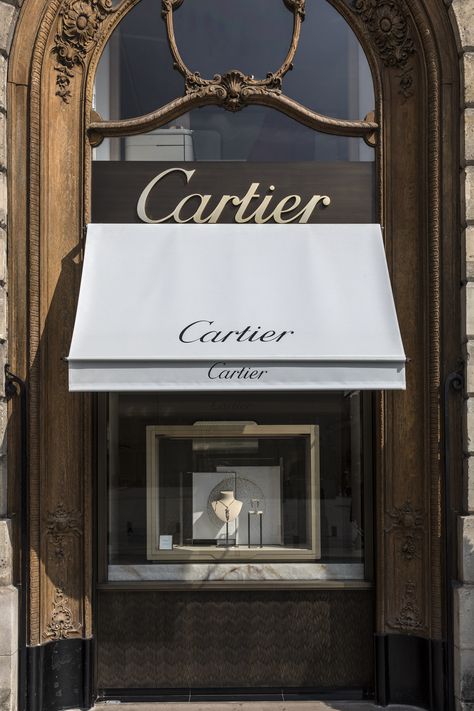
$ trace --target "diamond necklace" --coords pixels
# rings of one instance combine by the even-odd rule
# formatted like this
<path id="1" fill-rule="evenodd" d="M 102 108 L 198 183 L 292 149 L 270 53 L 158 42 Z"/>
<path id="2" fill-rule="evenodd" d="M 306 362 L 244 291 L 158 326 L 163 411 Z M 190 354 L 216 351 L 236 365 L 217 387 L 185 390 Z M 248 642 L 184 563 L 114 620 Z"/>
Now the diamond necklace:
<path id="1" fill-rule="evenodd" d="M 233 498 L 231 502 L 227 505 L 220 499 L 216 502 L 221 504 L 225 509 L 225 514 L 226 522 L 230 521 L 229 520 L 230 512 L 229 510 L 231 505 L 235 502 L 235 498 Z"/>

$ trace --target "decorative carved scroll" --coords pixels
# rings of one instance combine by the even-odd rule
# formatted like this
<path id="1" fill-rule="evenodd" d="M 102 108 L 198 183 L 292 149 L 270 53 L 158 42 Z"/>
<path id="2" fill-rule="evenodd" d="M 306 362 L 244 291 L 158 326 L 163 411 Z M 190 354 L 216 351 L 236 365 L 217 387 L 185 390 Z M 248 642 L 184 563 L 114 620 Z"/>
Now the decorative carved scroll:
<path id="1" fill-rule="evenodd" d="M 247 104 L 249 100 L 259 95 L 264 95 L 271 93 L 280 94 L 282 82 L 280 77 L 270 73 L 265 80 L 257 80 L 237 70 L 233 70 L 223 75 L 215 75 L 212 80 L 202 79 L 199 73 L 188 74 L 185 78 L 186 93 L 195 95 L 201 98 L 208 96 L 213 96 L 219 99 L 222 106 L 229 111 L 239 111 Z"/>
<path id="2" fill-rule="evenodd" d="M 66 509 L 63 503 L 59 503 L 54 511 L 47 513 L 47 533 L 51 538 L 55 551 L 55 557 L 58 562 L 64 560 L 65 556 L 65 537 L 71 534 L 81 535 L 81 514 L 76 511 Z"/>
<path id="3" fill-rule="evenodd" d="M 181 6 L 184 0 L 162 0 L 162 16 L 165 18 L 168 12 L 172 12 L 177 9 Z"/>
<path id="4" fill-rule="evenodd" d="M 157 110 L 138 118 L 115 121 L 104 121 L 92 120 L 87 129 L 91 146 L 98 146 L 105 136 L 138 135 L 158 128 L 174 120 L 188 111 L 203 106 L 233 101 L 233 96 L 226 93 L 227 89 L 219 84 L 201 92 L 197 91 L 175 100 Z M 240 90 L 245 92 L 245 104 L 256 104 L 268 106 L 277 110 L 298 122 L 315 130 L 333 135 L 366 137 L 369 144 L 374 145 L 379 126 L 374 120 L 359 121 L 341 120 L 325 116 L 309 109 L 275 90 L 267 90 L 263 91 L 243 85 Z M 237 104 L 240 99 L 236 97 Z"/>
<path id="5" fill-rule="evenodd" d="M 385 66 L 396 68 L 401 71 L 398 76 L 400 80 L 400 94 L 407 98 L 413 94 L 412 87 L 413 80 L 412 73 L 413 68 L 407 66 L 410 56 L 415 52 L 414 43 L 409 29 L 407 12 L 404 5 L 403 0 L 352 0 L 352 7 L 366 25 L 373 38 L 375 47 Z"/>
<path id="6" fill-rule="evenodd" d="M 81 628 L 73 623 L 73 614 L 69 606 L 69 601 L 64 593 L 62 584 L 56 587 L 52 604 L 52 611 L 51 620 L 48 624 L 42 636 L 47 639 L 54 640 L 66 639 L 71 635 L 80 632 Z"/>
<path id="7" fill-rule="evenodd" d="M 80 512 L 67 509 L 61 501 L 53 511 L 48 512 L 46 516 L 46 534 L 52 544 L 53 552 L 50 561 L 58 577 L 59 581 L 55 587 L 50 620 L 43 635 L 44 637 L 52 640 L 65 639 L 69 636 L 80 631 L 81 627 L 74 624 L 73 612 L 69 606 L 69 601 L 64 592 L 65 585 L 63 581 L 66 574 L 71 552 L 68 542 L 71 536 L 82 536 L 82 517 Z"/>
<path id="8" fill-rule="evenodd" d="M 421 629 L 425 626 L 419 598 L 420 594 L 418 584 L 414 579 L 416 569 L 415 562 L 422 559 L 424 531 L 424 514 L 422 510 L 413 506 L 412 502 L 408 498 L 402 505 L 393 508 L 388 515 L 392 523 L 384 532 L 392 534 L 392 546 L 399 561 L 404 563 L 403 570 L 407 577 L 405 581 L 401 580 L 394 588 L 395 596 L 395 602 L 393 612 L 387 619 L 387 623 L 391 628 L 410 632 Z M 397 562 L 397 569 L 402 573 L 402 569 Z"/>
<path id="9" fill-rule="evenodd" d="M 55 69 L 57 73 L 56 86 L 56 93 L 65 103 L 69 102 L 71 95 L 70 85 L 74 75 L 74 70 L 79 66 L 84 66 L 85 57 L 95 46 L 99 37 L 101 26 L 106 17 L 112 12 L 112 0 L 68 0 L 60 11 L 58 29 L 53 50 L 57 59 Z"/>
<path id="10" fill-rule="evenodd" d="M 393 521 L 393 525 L 402 527 L 406 529 L 412 529 L 422 525 L 423 513 L 420 509 L 414 509 L 409 499 L 402 506 L 394 508 L 389 514 Z"/>
<path id="11" fill-rule="evenodd" d="M 423 624 L 420 610 L 417 604 L 417 592 L 415 583 L 412 581 L 408 581 L 405 586 L 405 592 L 402 601 L 400 612 L 395 621 L 397 625 L 393 625 L 408 632 L 412 632 L 423 627 Z"/>
<path id="12" fill-rule="evenodd" d="M 211 79 L 204 78 L 197 72 L 192 72 L 183 61 L 178 48 L 174 31 L 173 12 L 182 4 L 183 0 L 162 0 L 162 15 L 165 21 L 170 49 L 173 56 L 174 66 L 182 75 L 185 81 L 185 94 L 190 95 L 195 95 L 201 98 L 210 96 L 219 98 L 221 106 L 230 111 L 238 111 L 245 107 L 251 99 L 260 96 L 264 96 L 268 93 L 281 94 L 283 76 L 291 69 L 299 41 L 302 21 L 304 20 L 305 0 L 284 0 L 285 4 L 294 15 L 292 39 L 284 62 L 276 72 L 269 72 L 265 79 L 255 79 L 238 70 L 233 70 L 221 75 L 217 74 Z"/>
<path id="13" fill-rule="evenodd" d="M 356 121 L 339 120 L 324 116 L 303 106 L 282 93 L 282 84 L 285 74 L 292 68 L 292 64 L 299 42 L 301 27 L 305 12 L 305 0 L 284 0 L 285 5 L 293 14 L 293 31 L 289 49 L 282 65 L 277 71 L 268 73 L 264 79 L 257 79 L 236 69 L 222 74 L 217 74 L 212 78 L 204 78 L 198 72 L 192 71 L 185 64 L 180 54 L 175 37 L 173 21 L 173 12 L 181 6 L 184 0 L 162 0 L 162 15 L 166 24 L 169 44 L 175 67 L 183 76 L 185 85 L 185 95 L 154 111 L 138 118 L 118 121 L 98 121 L 93 118 L 88 127 L 89 138 L 92 145 L 97 146 L 105 136 L 133 135 L 159 128 L 192 109 L 214 104 L 233 112 L 239 111 L 249 104 L 256 104 L 268 106 L 315 130 L 336 135 L 349 136 L 359 136 L 365 138 L 370 145 L 374 145 L 379 126 L 374 120 Z"/>
<path id="14" fill-rule="evenodd" d="M 394 508 L 389 514 L 393 522 L 391 527 L 385 531 L 389 532 L 396 528 L 402 535 L 400 547 L 400 555 L 406 561 L 412 560 L 421 556 L 418 546 L 423 528 L 423 512 L 419 509 L 414 509 L 409 499 L 402 506 Z"/>
<path id="15" fill-rule="evenodd" d="M 303 20 L 305 16 L 305 0 L 284 0 L 285 4 L 289 10 L 300 15 L 301 19 Z"/>

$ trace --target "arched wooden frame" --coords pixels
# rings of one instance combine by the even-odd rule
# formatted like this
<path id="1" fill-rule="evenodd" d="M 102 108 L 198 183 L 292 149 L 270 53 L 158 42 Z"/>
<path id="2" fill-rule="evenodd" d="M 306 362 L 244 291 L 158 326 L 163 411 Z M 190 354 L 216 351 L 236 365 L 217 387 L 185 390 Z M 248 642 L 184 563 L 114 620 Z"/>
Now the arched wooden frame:
<path id="1" fill-rule="evenodd" d="M 186 0 L 162 0 L 162 15 L 166 24 L 168 43 L 175 67 L 184 78 L 184 96 L 176 99 L 146 115 L 127 120 L 109 121 L 91 121 L 88 127 L 88 133 L 92 145 L 96 145 L 106 136 L 132 135 L 152 130 L 169 122 L 190 110 L 208 105 L 218 105 L 230 111 L 239 111 L 250 104 L 259 104 L 273 108 L 314 130 L 341 136 L 360 136 L 373 145 L 378 126 L 372 118 L 362 121 L 339 120 L 322 115 L 305 107 L 287 96 L 282 91 L 283 79 L 292 66 L 298 46 L 301 28 L 305 13 L 305 0 L 284 0 L 285 5 L 293 12 L 293 31 L 290 46 L 285 59 L 277 71 L 269 72 L 265 79 L 256 79 L 236 69 L 220 74 L 216 73 L 212 79 L 202 78 L 198 72 L 191 71 L 182 60 L 174 33 L 173 14 Z M 136 4 L 136 0 L 127 0 L 121 9 L 125 12 Z M 114 25 L 121 19 L 117 17 Z"/>
<path id="2" fill-rule="evenodd" d="M 9 68 L 9 174 L 11 179 L 9 239 L 10 359 L 12 368 L 27 381 L 29 410 L 28 452 L 29 462 L 29 644 L 36 645 L 55 640 L 92 636 L 92 504 L 93 480 L 92 397 L 69 393 L 66 357 L 70 342 L 80 278 L 84 226 L 90 213 L 90 174 L 91 146 L 86 137 L 136 132 L 127 122 L 103 124 L 90 115 L 92 84 L 98 58 L 111 32 L 136 0 L 126 0 L 116 9 L 102 0 L 80 0 L 93 20 L 89 31 L 73 29 L 79 0 L 24 0 L 14 41 Z M 377 631 L 413 634 L 438 640 L 443 638 L 442 548 L 443 523 L 440 388 L 445 373 L 452 371 L 458 362 L 460 255 L 458 235 L 457 184 L 458 148 L 457 142 L 458 68 L 452 32 L 442 0 L 381 0 L 375 5 L 369 0 L 330 0 L 356 31 L 371 64 L 378 96 L 374 122 L 340 130 L 345 135 L 381 128 L 377 149 L 380 218 L 385 230 L 386 247 L 405 347 L 409 357 L 406 393 L 387 393 L 378 398 L 376 470 Z M 302 113 L 292 105 L 285 110 L 283 97 L 251 94 L 251 99 L 284 111 L 299 121 Z M 10 471 L 15 472 L 19 413 L 13 404 L 9 437 Z M 136 125 L 139 132 L 161 124 L 162 118 L 154 115 Z M 324 117 L 308 116 L 307 124 L 324 131 Z M 190 108 L 180 103 L 166 121 Z M 325 128 L 337 134 L 344 122 L 336 122 Z"/>

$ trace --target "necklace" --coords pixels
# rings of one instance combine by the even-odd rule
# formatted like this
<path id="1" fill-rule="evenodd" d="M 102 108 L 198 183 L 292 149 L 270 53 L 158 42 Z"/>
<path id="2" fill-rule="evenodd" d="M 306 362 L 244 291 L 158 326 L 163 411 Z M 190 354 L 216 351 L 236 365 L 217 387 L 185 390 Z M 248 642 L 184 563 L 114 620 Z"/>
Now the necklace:
<path id="1" fill-rule="evenodd" d="M 221 500 L 220 499 L 216 502 L 221 504 L 225 509 L 225 514 L 226 522 L 230 521 L 229 520 L 230 512 L 229 510 L 232 505 L 235 501 L 235 498 L 232 499 L 229 504 L 226 504 Z"/>

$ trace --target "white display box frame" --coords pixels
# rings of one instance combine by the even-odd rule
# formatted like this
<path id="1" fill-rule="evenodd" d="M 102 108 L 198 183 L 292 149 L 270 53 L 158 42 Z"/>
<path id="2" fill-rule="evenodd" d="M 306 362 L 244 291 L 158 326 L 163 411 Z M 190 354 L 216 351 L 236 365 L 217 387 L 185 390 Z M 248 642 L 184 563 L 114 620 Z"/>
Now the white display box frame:
<path id="1" fill-rule="evenodd" d="M 321 557 L 320 524 L 320 482 L 319 427 L 314 425 L 286 425 L 226 424 L 213 423 L 190 426 L 147 426 L 146 431 L 147 453 L 147 556 L 148 560 L 203 562 L 234 561 L 315 561 Z M 159 448 L 160 438 L 222 438 L 251 437 L 260 438 L 290 437 L 303 436 L 307 442 L 307 454 L 306 465 L 308 469 L 306 499 L 311 547 L 302 548 L 266 546 L 262 548 L 254 547 L 226 548 L 203 546 L 176 546 L 171 550 L 159 550 L 159 541 L 160 530 L 159 521 Z"/>

